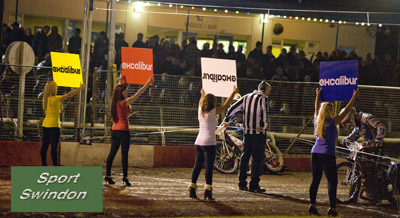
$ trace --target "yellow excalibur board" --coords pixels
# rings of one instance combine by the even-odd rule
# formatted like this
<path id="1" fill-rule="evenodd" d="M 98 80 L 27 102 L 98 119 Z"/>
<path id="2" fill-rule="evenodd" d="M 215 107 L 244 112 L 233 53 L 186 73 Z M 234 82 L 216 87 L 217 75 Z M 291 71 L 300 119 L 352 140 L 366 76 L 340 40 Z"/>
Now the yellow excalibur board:
<path id="1" fill-rule="evenodd" d="M 79 56 L 78 54 L 61 53 L 55 52 L 51 52 L 52 69 L 53 75 L 53 79 L 58 86 L 78 88 L 83 82 L 81 66 Z"/>

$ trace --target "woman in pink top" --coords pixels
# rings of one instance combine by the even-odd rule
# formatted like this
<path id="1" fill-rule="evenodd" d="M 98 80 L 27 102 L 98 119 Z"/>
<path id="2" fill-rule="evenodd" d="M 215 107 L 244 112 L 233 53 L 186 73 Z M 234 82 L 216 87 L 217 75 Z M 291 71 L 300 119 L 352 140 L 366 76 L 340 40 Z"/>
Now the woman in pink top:
<path id="1" fill-rule="evenodd" d="M 115 184 L 115 182 L 111 176 L 111 169 L 113 161 L 118 150 L 121 144 L 121 150 L 123 173 L 123 177 L 122 182 L 127 186 L 131 185 L 127 177 L 128 159 L 128 154 L 130 146 L 130 139 L 129 122 L 128 118 L 130 110 L 129 105 L 135 101 L 148 87 L 154 80 L 152 76 L 148 81 L 142 88 L 131 97 L 127 97 L 127 89 L 126 85 L 122 84 L 117 85 L 114 90 L 112 99 L 111 104 L 111 112 L 113 123 L 111 134 L 111 147 L 110 152 L 107 159 L 106 175 L 105 179 L 106 183 L 111 184 Z"/>
<path id="2" fill-rule="evenodd" d="M 197 188 L 196 183 L 201 170 L 205 162 L 206 173 L 205 171 L 206 182 L 204 195 L 204 199 L 213 200 L 212 195 L 212 177 L 213 167 L 215 159 L 216 145 L 216 138 L 215 131 L 217 123 L 216 115 L 220 114 L 226 110 L 232 102 L 233 99 L 238 90 L 235 86 L 232 93 L 222 106 L 217 107 L 216 103 L 217 101 L 216 97 L 212 94 L 206 94 L 202 88 L 201 93 L 201 98 L 199 104 L 198 114 L 199 126 L 199 132 L 195 142 L 195 151 L 196 155 L 195 164 L 193 168 L 192 175 L 191 183 L 189 185 L 189 194 L 191 198 L 197 198 L 196 192 Z"/>

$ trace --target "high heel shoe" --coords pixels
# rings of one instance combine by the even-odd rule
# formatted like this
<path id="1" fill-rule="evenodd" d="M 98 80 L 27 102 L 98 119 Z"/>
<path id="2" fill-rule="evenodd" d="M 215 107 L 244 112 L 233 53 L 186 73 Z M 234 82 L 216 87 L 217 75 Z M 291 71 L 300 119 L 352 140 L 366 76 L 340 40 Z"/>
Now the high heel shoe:
<path id="1" fill-rule="evenodd" d="M 212 196 L 212 188 L 211 186 L 207 186 L 206 184 L 204 195 L 204 199 L 210 201 L 215 201 L 215 200 Z"/>
<path id="2" fill-rule="evenodd" d="M 127 177 L 123 177 L 122 181 L 123 183 L 123 185 L 127 186 L 131 186 L 131 184 L 128 179 Z"/>
<path id="3" fill-rule="evenodd" d="M 338 214 L 336 210 L 331 208 L 329 208 L 328 211 L 328 216 L 333 216 L 334 217 L 338 216 Z"/>
<path id="4" fill-rule="evenodd" d="M 111 176 L 106 176 L 104 179 L 107 185 L 108 184 L 115 184 L 115 182 L 112 178 Z"/>
<path id="5" fill-rule="evenodd" d="M 309 208 L 308 212 L 309 212 L 310 215 L 321 216 L 318 211 L 315 207 L 310 205 Z"/>
<path id="6" fill-rule="evenodd" d="M 192 198 L 197 198 L 197 194 L 196 193 L 197 189 L 197 185 L 193 183 L 190 183 L 188 188 L 189 190 L 189 197 Z"/>

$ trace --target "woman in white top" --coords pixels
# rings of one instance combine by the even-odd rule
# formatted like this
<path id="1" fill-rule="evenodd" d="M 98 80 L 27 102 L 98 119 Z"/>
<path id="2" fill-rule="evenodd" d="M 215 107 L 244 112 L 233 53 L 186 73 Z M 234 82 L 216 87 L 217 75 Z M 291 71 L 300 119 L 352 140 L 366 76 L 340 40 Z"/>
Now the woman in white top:
<path id="1" fill-rule="evenodd" d="M 193 168 L 192 175 L 192 179 L 189 185 L 189 192 L 191 198 L 197 198 L 196 192 L 197 188 L 196 183 L 201 170 L 205 161 L 205 166 L 206 170 L 205 174 L 206 182 L 204 195 L 204 199 L 213 200 L 212 195 L 212 176 L 216 150 L 216 138 L 215 131 L 217 123 L 216 115 L 220 114 L 226 110 L 232 102 L 235 95 L 238 91 L 237 87 L 235 87 L 232 93 L 222 106 L 216 107 L 217 100 L 214 95 L 209 93 L 207 95 L 202 88 L 201 92 L 201 98 L 199 102 L 198 118 L 199 122 L 199 132 L 195 142 L 195 149 L 196 155 L 195 164 Z"/>

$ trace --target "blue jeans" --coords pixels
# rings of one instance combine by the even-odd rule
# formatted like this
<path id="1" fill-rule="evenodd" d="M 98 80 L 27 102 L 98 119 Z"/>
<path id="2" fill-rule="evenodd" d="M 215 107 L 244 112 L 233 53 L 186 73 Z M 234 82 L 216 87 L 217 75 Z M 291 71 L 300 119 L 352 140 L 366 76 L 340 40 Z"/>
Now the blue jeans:
<path id="1" fill-rule="evenodd" d="M 249 187 L 251 189 L 255 189 L 259 188 L 259 184 L 262 165 L 265 158 L 266 136 L 265 134 L 245 134 L 243 142 L 244 142 L 240 163 L 239 168 L 240 166 L 239 173 L 239 187 L 243 187 L 247 186 L 247 175 L 249 160 L 251 156 L 252 158 L 251 175 L 251 179 Z"/>

